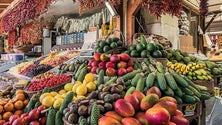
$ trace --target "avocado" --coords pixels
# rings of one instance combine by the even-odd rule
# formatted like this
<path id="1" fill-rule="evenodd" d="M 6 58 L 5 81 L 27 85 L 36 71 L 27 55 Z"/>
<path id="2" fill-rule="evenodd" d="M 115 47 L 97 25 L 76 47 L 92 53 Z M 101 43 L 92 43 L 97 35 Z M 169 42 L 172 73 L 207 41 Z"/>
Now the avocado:
<path id="1" fill-rule="evenodd" d="M 213 68 L 211 72 L 212 72 L 212 75 L 219 75 L 219 69 L 217 68 Z"/>
<path id="2" fill-rule="evenodd" d="M 155 51 L 155 45 L 152 43 L 148 43 L 146 47 L 147 50 L 152 53 L 153 52 Z"/>
<path id="3" fill-rule="evenodd" d="M 125 53 L 129 55 L 130 55 L 130 51 L 129 50 L 122 52 Z"/>
<path id="4" fill-rule="evenodd" d="M 176 59 L 178 62 L 182 60 L 183 58 L 183 56 L 182 55 L 178 55 L 177 54 Z"/>
<path id="5" fill-rule="evenodd" d="M 111 38 L 112 42 L 116 42 L 120 40 L 118 37 L 115 37 Z"/>
<path id="6" fill-rule="evenodd" d="M 113 49 L 118 47 L 118 46 L 116 42 L 112 42 L 110 45 L 111 48 Z"/>
<path id="7" fill-rule="evenodd" d="M 96 53 L 104 53 L 103 50 L 103 48 L 98 48 L 97 50 L 96 48 Z"/>
<path id="8" fill-rule="evenodd" d="M 164 50 L 164 48 L 161 44 L 157 43 L 156 46 L 157 49 L 160 50 Z"/>
<path id="9" fill-rule="evenodd" d="M 139 53 L 140 52 L 144 49 L 144 45 L 140 43 L 136 45 L 136 49 Z"/>
<path id="10" fill-rule="evenodd" d="M 157 50 L 152 53 L 152 57 L 157 58 L 161 58 L 162 56 L 162 55 L 161 51 Z"/>
<path id="11" fill-rule="evenodd" d="M 174 56 L 173 55 L 172 53 L 168 53 L 167 55 L 167 59 L 169 59 Z"/>
<path id="12" fill-rule="evenodd" d="M 136 50 L 136 45 L 131 45 L 129 48 L 130 51 L 135 50 Z"/>
<path id="13" fill-rule="evenodd" d="M 141 53 L 141 57 L 143 58 L 147 58 L 148 57 L 148 53 L 150 53 L 146 50 L 143 50 Z"/>
<path id="14" fill-rule="evenodd" d="M 107 45 L 103 47 L 103 51 L 106 52 L 110 50 L 111 48 Z"/>
<path id="15" fill-rule="evenodd" d="M 112 39 L 111 38 L 107 38 L 105 42 L 106 42 L 107 45 L 110 45 L 112 43 Z"/>
<path id="16" fill-rule="evenodd" d="M 185 57 L 182 59 L 185 64 L 187 64 L 191 61 L 189 57 Z"/>
<path id="17" fill-rule="evenodd" d="M 136 50 L 132 50 L 130 54 L 130 56 L 134 57 L 138 57 L 139 55 L 139 54 Z"/>
<path id="18" fill-rule="evenodd" d="M 167 58 L 168 54 L 169 53 L 165 50 L 161 50 L 162 56 L 163 58 Z"/>
<path id="19" fill-rule="evenodd" d="M 189 57 L 189 54 L 186 52 L 181 52 L 181 56 L 182 55 L 185 57 Z"/>
<path id="20" fill-rule="evenodd" d="M 101 48 L 105 46 L 106 44 L 106 42 L 104 41 L 100 41 L 99 43 L 99 47 L 101 47 Z"/>
<path id="21" fill-rule="evenodd" d="M 145 47 L 147 44 L 147 42 L 145 37 L 142 33 L 140 36 L 140 43 L 144 45 Z"/>
<path id="22" fill-rule="evenodd" d="M 120 40 L 118 40 L 117 43 L 118 46 L 123 46 L 123 42 Z"/>

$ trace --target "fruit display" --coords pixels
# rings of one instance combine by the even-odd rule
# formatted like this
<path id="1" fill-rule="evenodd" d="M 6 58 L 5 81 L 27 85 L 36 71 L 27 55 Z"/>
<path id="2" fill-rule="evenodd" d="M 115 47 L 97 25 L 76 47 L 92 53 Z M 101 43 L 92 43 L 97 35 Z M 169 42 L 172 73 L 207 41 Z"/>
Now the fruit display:
<path id="1" fill-rule="evenodd" d="M 205 63 L 207 68 L 210 69 L 212 75 L 222 75 L 222 65 L 221 64 L 217 64 L 213 62 L 206 61 Z"/>
<path id="2" fill-rule="evenodd" d="M 180 51 L 182 50 L 176 49 L 178 50 L 169 50 L 167 55 L 167 59 L 173 63 L 180 63 L 187 64 L 191 62 L 195 63 L 197 60 L 197 58 L 193 56 L 188 56 L 190 55 L 186 52 Z"/>
<path id="3" fill-rule="evenodd" d="M 0 101 L 0 123 L 9 121 L 12 122 L 14 121 L 11 118 L 11 116 L 16 115 L 16 116 L 20 116 L 23 112 L 23 111 L 28 103 L 29 103 L 28 97 L 27 96 L 23 90 L 16 90 L 18 91 L 13 90 L 6 90 L 8 91 L 7 96 L 2 96 L 6 98 L 1 98 Z M 12 91 L 16 92 L 14 93 L 12 93 Z M 3 92 L 2 94 L 7 94 Z M 10 97 L 14 96 L 13 97 L 13 98 Z"/>
<path id="4" fill-rule="evenodd" d="M 53 71 L 50 71 L 46 72 L 42 74 L 36 75 L 38 76 L 33 77 L 34 80 L 39 80 L 47 78 L 55 75 L 56 73 Z"/>
<path id="5" fill-rule="evenodd" d="M 71 77 L 66 75 L 59 75 L 57 76 L 53 76 L 43 79 L 39 81 L 32 81 L 27 85 L 26 90 L 27 91 L 40 91 L 44 89 L 46 87 L 52 87 L 66 83 L 70 81 L 71 81 Z"/>
<path id="6" fill-rule="evenodd" d="M 143 35 L 141 35 L 140 38 L 140 43 L 135 44 L 128 47 L 128 50 L 123 53 L 125 53 L 129 54 L 131 57 L 142 58 L 146 58 L 150 56 L 154 58 L 166 58 L 167 56 L 167 52 L 161 44 L 157 43 L 151 43 L 151 42 L 149 43 L 147 42 Z"/>
<path id="7" fill-rule="evenodd" d="M 207 87 L 197 85 L 192 82 L 189 78 L 182 76 L 173 71 L 168 71 L 164 69 L 162 64 L 158 62 L 157 62 L 155 66 L 156 68 L 149 69 L 141 71 L 142 70 L 137 70 L 127 74 L 122 77 L 123 82 L 124 81 L 127 88 L 128 89 L 126 93 L 129 94 L 136 90 L 143 92 L 145 92 L 149 89 L 155 91 L 162 92 L 164 95 L 173 97 L 177 99 L 178 104 L 187 103 L 195 103 L 200 101 L 201 100 L 209 99 L 211 96 L 207 91 Z M 150 67 L 149 65 L 146 67 Z M 152 87 L 153 86 L 154 86 L 156 87 Z"/>
<path id="8" fill-rule="evenodd" d="M 184 118 L 183 113 L 179 110 L 177 110 L 177 102 L 175 98 L 164 96 L 160 96 L 154 92 L 150 93 L 153 90 L 148 90 L 145 95 L 143 93 L 136 90 L 131 94 L 129 94 L 125 95 L 124 99 L 119 99 L 115 102 L 113 111 L 106 112 L 105 115 L 100 118 L 98 122 L 98 125 L 113 124 L 128 125 L 129 124 L 140 125 L 144 124 L 145 125 L 149 124 L 152 125 L 178 125 L 180 124 L 185 125 L 189 125 L 189 121 L 188 120 Z"/>
<path id="9" fill-rule="evenodd" d="M 0 90 L 5 90 L 7 87 L 12 86 L 19 82 L 19 81 L 23 79 L 14 76 L 8 73 L 1 73 L 0 76 L 0 84 L 1 82 L 0 86 Z"/>
<path id="10" fill-rule="evenodd" d="M 21 74 L 28 77 L 32 77 L 31 78 L 35 76 L 46 72 L 53 68 L 51 65 L 47 65 L 42 64 L 38 65 L 30 65 L 30 67 L 29 67 L 20 73 Z"/>
<path id="11" fill-rule="evenodd" d="M 101 54 L 98 53 L 94 54 L 94 59 L 90 60 L 88 64 L 88 70 L 92 73 L 94 74 L 99 73 L 100 70 L 104 70 L 104 73 L 108 76 L 122 76 L 129 72 L 132 72 L 133 70 L 133 66 L 134 64 L 129 55 L 124 53 L 123 54 L 115 55 L 117 54 L 111 55 L 112 56 L 105 54 Z"/>
<path id="12" fill-rule="evenodd" d="M 122 98 L 125 94 L 124 92 L 125 88 L 123 82 L 120 81 L 122 80 L 120 80 L 110 84 L 110 83 L 107 82 L 98 86 L 98 90 L 94 91 L 91 92 L 87 97 L 83 99 L 77 100 L 68 104 L 68 107 L 63 110 L 64 119 L 70 123 L 71 124 L 80 124 L 84 121 L 86 122 L 84 123 L 93 124 L 93 123 L 96 125 L 100 116 L 100 115 L 104 114 L 108 111 L 110 111 L 114 109 L 114 107 L 113 102 L 114 102 L 118 99 Z"/>
<path id="13" fill-rule="evenodd" d="M 19 114 L 21 115 L 16 114 L 12 115 L 9 117 L 9 121 L 1 120 L 0 119 L 0 124 L 13 125 L 46 125 L 47 118 L 46 116 L 46 112 L 42 112 L 46 109 L 45 108 L 44 106 L 40 106 L 36 108 L 27 113 Z"/>
<path id="14" fill-rule="evenodd" d="M 94 50 L 95 53 L 105 53 L 112 49 L 114 49 L 123 45 L 123 43 L 119 38 L 115 37 L 111 37 L 109 38 L 105 39 L 107 40 L 101 40 L 97 42 Z"/>
<path id="15" fill-rule="evenodd" d="M 16 90 L 13 86 L 8 86 L 8 87 L 1 91 L 0 92 L 0 98 L 13 98 L 11 97 L 15 94 Z"/>
<path id="16" fill-rule="evenodd" d="M 31 61 L 29 62 L 24 62 L 15 66 L 15 67 L 10 68 L 9 71 L 13 72 L 18 74 L 28 67 L 30 65 L 34 63 Z"/>
<path id="17" fill-rule="evenodd" d="M 70 72 L 74 72 L 76 68 L 77 67 L 82 64 L 83 64 L 83 63 L 87 65 L 88 64 L 88 60 L 84 59 L 85 60 L 76 60 L 75 62 L 68 64 L 62 64 L 59 66 L 59 70 L 63 72 L 66 71 Z"/>

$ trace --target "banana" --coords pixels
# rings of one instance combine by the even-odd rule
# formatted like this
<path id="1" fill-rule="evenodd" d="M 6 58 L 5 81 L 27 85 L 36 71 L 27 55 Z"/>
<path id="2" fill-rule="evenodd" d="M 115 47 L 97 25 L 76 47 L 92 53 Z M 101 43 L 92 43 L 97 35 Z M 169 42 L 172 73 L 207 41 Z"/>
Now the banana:
<path id="1" fill-rule="evenodd" d="M 202 74 L 206 76 L 207 74 L 207 72 L 203 70 L 200 70 Z"/>
<path id="2" fill-rule="evenodd" d="M 197 74 L 199 76 L 203 75 L 202 74 L 202 72 L 200 71 L 196 71 L 198 70 L 194 71 L 196 75 Z"/>
<path id="3" fill-rule="evenodd" d="M 167 67 L 170 67 L 173 63 L 169 61 L 167 63 Z"/>

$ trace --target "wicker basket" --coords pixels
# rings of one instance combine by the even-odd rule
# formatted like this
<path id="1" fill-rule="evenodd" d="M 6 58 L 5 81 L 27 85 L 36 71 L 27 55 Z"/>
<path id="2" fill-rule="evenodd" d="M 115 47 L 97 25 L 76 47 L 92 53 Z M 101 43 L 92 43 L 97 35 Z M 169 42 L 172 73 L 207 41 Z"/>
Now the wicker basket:
<path id="1" fill-rule="evenodd" d="M 192 81 L 196 84 L 201 85 L 207 87 L 207 91 L 210 93 L 213 93 L 214 91 L 214 81 L 212 80 L 213 81 L 208 81 L 194 80 L 196 81 Z"/>
<path id="2" fill-rule="evenodd" d="M 67 82 L 66 82 L 62 84 L 49 88 L 50 91 L 58 91 L 64 88 L 65 84 L 70 82 L 71 81 Z M 31 97 L 35 94 L 42 91 L 43 90 L 35 91 L 29 91 L 25 90 L 25 92 L 29 95 L 27 96 Z"/>

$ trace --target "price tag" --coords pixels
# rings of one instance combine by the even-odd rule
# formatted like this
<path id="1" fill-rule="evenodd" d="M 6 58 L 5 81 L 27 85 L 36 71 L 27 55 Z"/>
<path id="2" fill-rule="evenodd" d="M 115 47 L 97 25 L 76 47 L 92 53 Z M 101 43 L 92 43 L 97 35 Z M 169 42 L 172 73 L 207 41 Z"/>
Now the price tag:
<path id="1" fill-rule="evenodd" d="M 196 105 L 197 104 L 192 104 L 194 105 L 187 105 L 184 112 L 185 112 L 185 115 L 183 116 L 190 116 L 195 115 Z"/>

